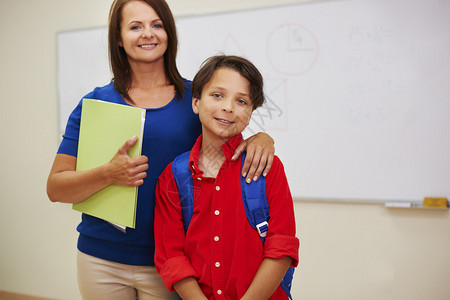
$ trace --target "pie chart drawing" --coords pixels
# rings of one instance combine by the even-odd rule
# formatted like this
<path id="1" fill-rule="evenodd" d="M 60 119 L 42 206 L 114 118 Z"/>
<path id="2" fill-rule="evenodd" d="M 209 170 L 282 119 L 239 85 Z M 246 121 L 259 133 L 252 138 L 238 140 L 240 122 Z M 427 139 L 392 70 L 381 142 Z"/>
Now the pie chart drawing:
<path id="1" fill-rule="evenodd" d="M 319 56 L 319 44 L 314 34 L 302 25 L 294 23 L 286 23 L 277 27 L 268 35 L 266 49 L 267 57 L 272 67 L 281 74 L 287 76 L 298 76 L 306 73 L 312 69 Z"/>

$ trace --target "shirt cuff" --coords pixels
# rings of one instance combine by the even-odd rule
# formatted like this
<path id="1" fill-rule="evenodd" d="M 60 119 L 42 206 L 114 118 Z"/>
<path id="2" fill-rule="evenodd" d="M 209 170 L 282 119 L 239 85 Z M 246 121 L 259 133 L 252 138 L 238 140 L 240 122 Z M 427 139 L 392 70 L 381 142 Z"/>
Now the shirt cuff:
<path id="1" fill-rule="evenodd" d="M 169 291 L 174 291 L 173 285 L 179 281 L 188 277 L 198 278 L 198 275 L 187 257 L 183 256 L 178 256 L 169 259 L 164 263 L 160 271 L 160 275 L 163 280 L 164 284 Z"/>
<path id="2" fill-rule="evenodd" d="M 286 235 L 273 235 L 269 236 L 265 239 L 264 248 L 264 257 L 276 259 L 280 259 L 287 256 L 291 257 L 292 261 L 291 266 L 293 267 L 297 267 L 299 258 L 298 252 L 299 248 L 299 239 L 295 237 Z"/>

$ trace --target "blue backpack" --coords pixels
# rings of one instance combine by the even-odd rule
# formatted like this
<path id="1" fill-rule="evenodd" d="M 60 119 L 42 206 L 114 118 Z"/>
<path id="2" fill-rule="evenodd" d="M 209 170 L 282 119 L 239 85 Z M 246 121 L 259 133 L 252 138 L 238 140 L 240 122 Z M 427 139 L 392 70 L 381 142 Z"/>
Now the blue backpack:
<path id="1" fill-rule="evenodd" d="M 241 190 L 243 202 L 247 218 L 250 224 L 259 234 L 263 244 L 268 230 L 269 208 L 266 195 L 265 179 L 262 175 L 257 181 L 252 181 L 250 184 L 246 183 L 245 178 L 241 176 Z M 181 204 L 184 229 L 186 233 L 193 214 L 193 184 L 192 175 L 189 166 L 189 160 L 190 150 L 176 157 L 172 164 L 172 172 L 176 183 Z M 280 285 L 289 298 L 292 300 L 291 293 L 290 293 L 294 270 L 294 267 L 290 267 L 286 273 Z M 242 156 L 242 168 L 245 158 L 245 153 Z"/>

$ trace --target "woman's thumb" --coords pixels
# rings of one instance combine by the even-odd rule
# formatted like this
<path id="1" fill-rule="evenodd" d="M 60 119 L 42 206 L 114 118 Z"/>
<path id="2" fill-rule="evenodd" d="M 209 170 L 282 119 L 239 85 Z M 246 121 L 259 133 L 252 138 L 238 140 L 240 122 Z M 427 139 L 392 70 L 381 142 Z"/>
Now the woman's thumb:
<path id="1" fill-rule="evenodd" d="M 137 137 L 135 136 L 132 137 L 132 138 L 128 140 L 123 144 L 119 150 L 120 151 L 123 153 L 127 153 L 128 155 L 128 151 L 135 145 L 137 141 Z"/>

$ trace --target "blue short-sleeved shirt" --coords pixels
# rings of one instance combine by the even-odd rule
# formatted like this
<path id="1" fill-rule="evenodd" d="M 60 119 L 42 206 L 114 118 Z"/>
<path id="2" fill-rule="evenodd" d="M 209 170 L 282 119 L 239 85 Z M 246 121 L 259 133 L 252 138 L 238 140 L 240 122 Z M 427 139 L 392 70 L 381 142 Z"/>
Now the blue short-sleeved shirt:
<path id="1" fill-rule="evenodd" d="M 144 183 L 138 190 L 136 225 L 135 229 L 127 228 L 126 234 L 122 232 L 103 220 L 83 214 L 81 222 L 77 228 L 79 232 L 78 248 L 81 252 L 104 259 L 131 265 L 154 265 L 154 212 L 156 183 L 159 176 L 167 165 L 178 155 L 191 149 L 201 131 L 201 124 L 197 116 L 192 112 L 192 93 L 190 81 L 185 81 L 186 85 L 183 98 L 179 99 L 174 98 L 171 102 L 160 108 L 146 110 L 146 117 L 144 129 L 142 154 L 148 157 L 149 168 Z M 77 156 L 78 142 L 82 103 L 81 100 L 70 116 L 67 125 L 66 130 L 59 148 L 58 153 Z M 128 105 L 117 91 L 113 87 L 113 83 L 97 88 L 83 98 L 96 99 L 121 104 Z"/>

